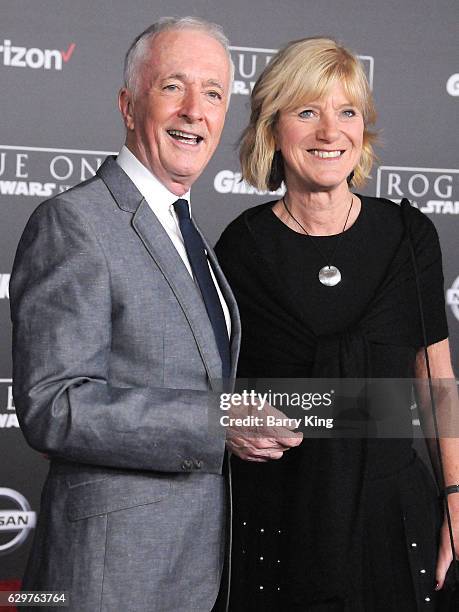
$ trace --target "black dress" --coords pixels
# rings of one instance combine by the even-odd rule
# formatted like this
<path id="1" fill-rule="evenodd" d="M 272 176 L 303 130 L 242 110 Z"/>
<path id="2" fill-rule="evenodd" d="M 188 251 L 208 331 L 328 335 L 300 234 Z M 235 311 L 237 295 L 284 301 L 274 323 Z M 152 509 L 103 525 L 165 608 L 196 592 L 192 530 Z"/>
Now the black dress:
<path id="1" fill-rule="evenodd" d="M 300 446 L 287 452 L 281 460 L 260 464 L 244 462 L 232 456 L 234 503 L 231 609 L 235 611 L 300 611 L 404 612 L 435 609 L 434 577 L 438 530 L 441 520 L 436 488 L 426 467 L 414 453 L 410 435 L 393 439 L 305 439 Z M 412 378 L 416 352 L 423 344 L 408 233 L 416 255 L 429 345 L 448 337 L 445 313 L 441 254 L 435 229 L 430 220 L 416 209 L 397 205 L 389 201 L 361 196 L 362 206 L 358 219 L 342 236 L 309 237 L 290 230 L 272 211 L 273 201 L 246 211 L 226 228 L 215 249 L 238 302 L 242 321 L 242 342 L 238 373 L 241 378 L 282 378 L 333 377 Z M 326 263 L 319 251 L 330 254 L 341 239 L 333 262 L 342 272 L 342 282 L 334 287 L 323 286 L 317 279 L 318 270 Z M 411 431 L 410 401 L 399 415 L 400 426 Z"/>

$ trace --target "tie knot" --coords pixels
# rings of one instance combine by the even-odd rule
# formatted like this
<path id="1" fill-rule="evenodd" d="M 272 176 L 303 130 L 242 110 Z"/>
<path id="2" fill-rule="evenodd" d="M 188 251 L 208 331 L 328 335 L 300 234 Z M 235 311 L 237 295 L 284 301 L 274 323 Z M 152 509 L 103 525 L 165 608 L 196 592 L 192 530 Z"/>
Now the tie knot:
<path id="1" fill-rule="evenodd" d="M 190 216 L 189 205 L 187 200 L 181 198 L 175 201 L 173 205 L 177 215 L 179 221 L 185 220 L 189 220 Z"/>

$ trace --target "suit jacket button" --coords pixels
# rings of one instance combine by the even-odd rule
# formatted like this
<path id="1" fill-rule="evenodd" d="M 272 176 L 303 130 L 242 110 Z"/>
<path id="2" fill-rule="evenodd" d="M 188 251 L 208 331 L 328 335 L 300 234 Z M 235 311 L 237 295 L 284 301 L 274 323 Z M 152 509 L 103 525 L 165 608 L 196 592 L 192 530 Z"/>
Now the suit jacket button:
<path id="1" fill-rule="evenodd" d="M 193 466 L 193 462 L 189 459 L 185 459 L 182 463 L 181 468 L 183 469 L 181 470 L 187 471 L 191 470 Z"/>
<path id="2" fill-rule="evenodd" d="M 200 460 L 194 460 L 194 465 L 196 469 L 201 469 L 202 467 L 202 461 Z"/>

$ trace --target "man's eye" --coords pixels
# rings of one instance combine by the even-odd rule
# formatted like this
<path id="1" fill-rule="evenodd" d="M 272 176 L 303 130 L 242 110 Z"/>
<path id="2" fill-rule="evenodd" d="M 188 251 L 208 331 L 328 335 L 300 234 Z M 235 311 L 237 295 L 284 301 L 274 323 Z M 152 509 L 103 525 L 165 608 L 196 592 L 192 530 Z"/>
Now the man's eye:
<path id="1" fill-rule="evenodd" d="M 217 100 L 221 100 L 222 99 L 222 95 L 217 91 L 209 91 L 207 95 L 213 99 Z"/>
<path id="2" fill-rule="evenodd" d="M 174 84 L 169 84 L 163 87 L 165 88 L 162 89 L 169 91 L 173 91 L 178 90 L 178 85 Z"/>
<path id="3" fill-rule="evenodd" d="M 310 118 L 314 116 L 314 111 L 310 109 L 304 109 L 306 110 L 302 110 L 299 114 L 299 117 L 304 118 Z"/>

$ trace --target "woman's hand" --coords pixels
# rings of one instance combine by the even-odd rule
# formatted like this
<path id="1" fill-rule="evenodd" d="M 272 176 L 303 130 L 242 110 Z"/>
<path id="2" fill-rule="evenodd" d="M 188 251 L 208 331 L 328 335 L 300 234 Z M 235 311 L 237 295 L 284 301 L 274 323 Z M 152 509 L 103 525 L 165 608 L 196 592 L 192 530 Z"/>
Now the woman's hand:
<path id="1" fill-rule="evenodd" d="M 443 589 L 446 574 L 453 559 L 449 531 L 446 515 L 440 533 L 440 539 L 436 570 L 436 581 L 437 583 L 436 590 Z M 448 496 L 448 501 L 456 553 L 456 558 L 459 558 L 459 493 L 454 493 Z"/>
<path id="2" fill-rule="evenodd" d="M 415 367 L 417 400 L 421 422 L 426 437 L 433 466 L 437 476 L 437 482 L 448 485 L 459 484 L 459 401 L 457 387 L 451 361 L 449 342 L 445 339 L 428 347 L 431 377 L 436 401 L 436 413 L 443 469 L 440 468 L 437 445 L 435 439 L 435 431 L 426 362 L 423 348 L 418 351 Z M 436 570 L 436 591 L 443 588 L 446 574 L 453 559 L 446 515 L 440 533 L 440 540 Z M 452 493 L 447 497 L 457 558 L 459 557 L 459 493 Z"/>

